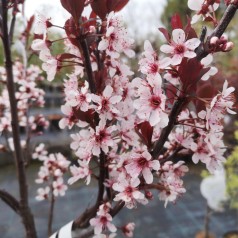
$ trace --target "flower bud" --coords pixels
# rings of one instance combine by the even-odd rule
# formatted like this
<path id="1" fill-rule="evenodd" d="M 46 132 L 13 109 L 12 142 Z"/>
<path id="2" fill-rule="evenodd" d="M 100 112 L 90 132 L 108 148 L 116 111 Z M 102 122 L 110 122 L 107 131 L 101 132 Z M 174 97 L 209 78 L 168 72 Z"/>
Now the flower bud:
<path id="1" fill-rule="evenodd" d="M 214 36 L 210 39 L 210 44 L 212 45 L 216 45 L 219 39 L 218 37 Z"/>

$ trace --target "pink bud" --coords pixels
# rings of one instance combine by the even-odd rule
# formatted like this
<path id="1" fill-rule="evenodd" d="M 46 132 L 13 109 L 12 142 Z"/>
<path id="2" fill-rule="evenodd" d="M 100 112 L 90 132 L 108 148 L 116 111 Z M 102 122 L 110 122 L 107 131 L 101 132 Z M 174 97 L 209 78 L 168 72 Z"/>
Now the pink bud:
<path id="1" fill-rule="evenodd" d="M 153 199 L 153 195 L 151 191 L 147 191 L 145 192 L 145 196 L 148 200 L 152 200 Z"/>
<path id="2" fill-rule="evenodd" d="M 217 41 L 218 43 L 219 38 L 215 36 L 213 36 L 210 40 L 210 44 L 215 45 L 216 45 Z"/>
<path id="3" fill-rule="evenodd" d="M 220 41 L 223 42 L 227 42 L 228 40 L 228 39 L 227 35 L 223 35 L 220 37 Z"/>
<path id="4" fill-rule="evenodd" d="M 232 50 L 234 46 L 233 42 L 229 42 L 223 46 L 226 46 L 224 47 L 224 51 L 228 52 L 228 51 Z"/>
<path id="5" fill-rule="evenodd" d="M 90 26 L 89 28 L 89 32 L 92 33 L 96 33 L 96 28 L 94 26 Z"/>

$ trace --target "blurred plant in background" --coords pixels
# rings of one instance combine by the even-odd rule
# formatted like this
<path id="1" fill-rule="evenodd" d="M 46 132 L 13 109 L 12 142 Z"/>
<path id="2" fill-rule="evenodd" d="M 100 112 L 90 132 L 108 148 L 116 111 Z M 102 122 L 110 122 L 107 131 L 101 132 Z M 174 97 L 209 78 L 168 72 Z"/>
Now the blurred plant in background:
<path id="1" fill-rule="evenodd" d="M 230 156 L 229 156 L 225 165 L 226 173 L 226 180 L 227 192 L 229 196 L 230 200 L 230 204 L 231 208 L 233 208 L 238 209 L 238 145 L 236 145 Z M 235 138 L 238 143 L 238 130 L 236 130 L 235 134 Z M 238 126 L 238 122 L 235 122 L 236 126 Z"/>

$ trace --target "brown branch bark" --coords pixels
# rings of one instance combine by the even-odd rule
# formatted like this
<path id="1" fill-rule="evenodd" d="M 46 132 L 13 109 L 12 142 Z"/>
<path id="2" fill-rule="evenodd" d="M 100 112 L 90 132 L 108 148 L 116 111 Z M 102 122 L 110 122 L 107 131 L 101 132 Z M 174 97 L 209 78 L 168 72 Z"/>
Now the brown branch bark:
<path id="1" fill-rule="evenodd" d="M 210 52 L 209 49 L 210 41 L 211 37 L 215 36 L 219 38 L 220 38 L 225 31 L 227 27 L 233 18 L 238 8 L 238 5 L 232 4 L 230 4 L 227 8 L 222 18 L 212 33 L 207 39 L 205 43 L 202 42 L 196 51 L 197 55 L 197 59 L 200 60 L 207 56 Z"/>
<path id="2" fill-rule="evenodd" d="M 0 190 L 0 197 L 2 200 L 3 201 L 11 208 L 12 208 L 12 210 L 18 214 L 20 214 L 20 205 L 18 201 L 17 202 L 16 198 L 11 195 L 11 194 L 4 190 Z"/>
<path id="3" fill-rule="evenodd" d="M 91 93 L 96 93 L 96 87 L 94 78 L 92 69 L 90 57 L 90 53 L 88 47 L 87 41 L 86 39 L 82 39 L 81 41 L 80 39 L 80 43 L 82 50 L 84 59 L 86 74 L 87 72 L 87 77 L 89 85 L 89 87 L 91 91 Z"/>
<path id="4" fill-rule="evenodd" d="M 11 122 L 13 134 L 13 139 L 15 151 L 14 156 L 15 154 L 15 161 L 17 172 L 19 189 L 20 197 L 20 212 L 22 219 L 26 232 L 26 238 L 37 238 L 35 227 L 34 220 L 29 207 L 28 198 L 28 189 L 25 169 L 23 156 L 22 149 L 20 143 L 20 138 L 18 117 L 17 106 L 17 101 L 15 97 L 15 89 L 13 73 L 11 53 L 10 45 L 10 41 L 8 33 L 8 17 L 7 0 L 2 0 L 2 39 L 4 51 L 5 59 L 5 64 L 7 76 L 7 88 L 9 95 L 10 104 L 11 112 Z"/>
<path id="5" fill-rule="evenodd" d="M 215 36 L 219 37 L 223 34 L 237 11 L 238 5 L 230 4 L 227 8 L 222 18 L 212 33 L 207 39 L 205 43 L 202 42 L 196 51 L 197 55 L 197 58 L 199 61 L 210 53 L 209 49 L 209 45 L 211 37 Z M 155 144 L 154 149 L 152 152 L 152 157 L 157 158 L 163 148 L 164 144 L 173 128 L 176 121 L 177 117 L 187 103 L 185 98 L 179 98 L 175 103 L 173 106 L 172 110 L 169 117 L 169 122 L 168 126 L 163 129 L 161 133 L 161 135 L 159 139 Z M 203 32 L 202 34 L 201 38 L 204 38 Z"/>
<path id="6" fill-rule="evenodd" d="M 55 197 L 53 193 L 53 186 L 51 186 L 51 192 L 50 207 L 48 221 L 48 237 L 49 235 L 49 238 L 52 233 L 52 225 L 53 221 L 54 209 L 55 201 Z"/>
<path id="7" fill-rule="evenodd" d="M 152 156 L 156 159 L 157 159 L 160 153 L 163 148 L 164 144 L 168 138 L 168 137 L 172 130 L 176 122 L 177 118 L 177 117 L 187 103 L 187 98 L 185 97 L 179 97 L 177 101 L 174 103 L 173 107 L 169 116 L 169 122 L 168 124 L 162 131 L 159 139 L 155 144 L 154 148 L 152 152 Z"/>

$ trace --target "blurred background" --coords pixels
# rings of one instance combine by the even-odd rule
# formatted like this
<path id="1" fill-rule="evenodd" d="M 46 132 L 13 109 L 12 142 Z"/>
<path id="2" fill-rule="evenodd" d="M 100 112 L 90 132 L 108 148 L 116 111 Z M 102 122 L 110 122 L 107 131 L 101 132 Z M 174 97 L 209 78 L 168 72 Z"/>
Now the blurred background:
<path id="1" fill-rule="evenodd" d="M 148 237 L 173 238 L 200 238 L 204 237 L 204 230 L 209 229 L 211 237 L 238 237 L 238 138 L 238 132 L 237 115 L 226 117 L 225 136 L 225 141 L 227 148 L 227 162 L 225 166 L 226 175 L 223 176 L 226 185 L 225 192 L 229 199 L 223 197 L 224 188 L 220 186 L 216 176 L 211 177 L 205 172 L 202 164 L 194 165 L 187 160 L 191 171 L 185 177 L 184 181 L 187 193 L 174 204 L 169 204 L 167 208 L 156 198 L 146 207 L 140 206 L 134 210 L 123 210 L 116 220 L 117 225 L 124 220 L 136 222 L 135 237 L 140 238 Z M 162 26 L 170 29 L 170 19 L 174 13 L 178 13 L 182 18 L 185 25 L 187 16 L 191 16 L 191 12 L 187 7 L 187 0 L 131 0 L 121 12 L 128 27 L 128 32 L 135 40 L 135 49 L 137 58 L 129 62 L 136 71 L 137 62 L 143 49 L 144 40 L 149 39 L 152 43 L 155 49 L 159 51 L 159 47 L 165 40 L 157 29 Z M 38 109 L 33 109 L 31 113 L 35 114 L 40 113 L 44 114 L 50 123 L 48 129 L 41 135 L 32 140 L 32 147 L 40 143 L 45 143 L 49 152 L 61 152 L 68 158 L 73 159 L 69 145 L 72 131 L 59 129 L 58 122 L 63 117 L 60 108 L 64 101 L 62 82 L 68 70 L 58 76 L 52 83 L 42 82 L 40 86 L 46 93 L 45 98 L 46 104 L 44 108 Z M 53 229 L 57 229 L 79 215 L 85 207 L 92 203 L 97 191 L 93 183 L 88 187 L 76 182 L 76 185 L 70 187 L 65 197 L 61 197 L 57 199 L 55 211 L 55 218 Z M 235 48 L 231 52 L 224 54 L 218 54 L 214 61 L 220 72 L 212 78 L 212 84 L 220 91 L 225 79 L 238 90 L 238 19 L 236 15 L 226 32 L 230 40 L 234 42 Z M 33 209 L 40 238 L 46 237 L 47 212 L 49 207 L 47 201 L 37 202 L 35 198 L 38 186 L 35 182 L 40 163 L 35 162 L 28 170 L 30 203 Z M 28 19 L 37 11 L 51 17 L 53 23 L 62 26 L 69 15 L 62 7 L 59 0 L 43 1 L 26 0 L 24 12 Z M 20 219 L 0 200 L 0 238 L 24 237 L 18 234 L 24 234 Z M 13 195 L 18 196 L 17 182 L 11 153 L 0 152 L 0 187 L 10 191 Z M 200 191 L 200 186 L 208 178 L 212 179 L 208 186 L 217 187 L 215 197 L 220 197 L 221 204 L 209 204 Z M 30 59 L 32 63 L 41 66 L 41 63 L 35 55 Z M 0 45 L 0 62 L 3 66 L 3 51 Z M 52 32 L 52 35 L 61 36 L 61 30 Z M 199 33 L 203 24 L 196 24 L 196 29 Z M 222 14 L 225 6 L 222 6 L 218 15 Z M 55 47 L 55 53 L 60 52 L 60 48 Z M 208 87 L 204 84 L 202 88 L 206 91 Z M 0 142 L 4 139 L 0 135 Z M 21 26 L 16 30 L 21 31 Z M 208 33 L 210 29 L 208 24 Z"/>

